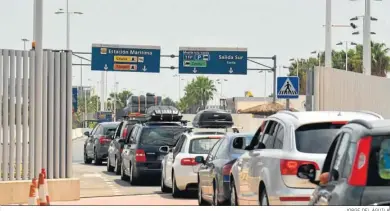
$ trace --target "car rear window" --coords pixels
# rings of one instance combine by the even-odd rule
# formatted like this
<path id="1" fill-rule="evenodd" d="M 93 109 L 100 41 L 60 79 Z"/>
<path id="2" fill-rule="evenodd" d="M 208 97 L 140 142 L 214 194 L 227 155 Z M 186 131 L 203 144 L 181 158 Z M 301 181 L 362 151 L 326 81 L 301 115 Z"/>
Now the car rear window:
<path id="1" fill-rule="evenodd" d="M 167 145 L 170 146 L 174 146 L 176 143 L 176 137 L 180 134 L 182 133 L 187 129 L 183 127 L 151 127 L 149 128 L 144 128 L 142 131 L 140 139 L 140 144 L 143 145 L 163 146 Z"/>
<path id="2" fill-rule="evenodd" d="M 367 186 L 390 186 L 390 136 L 373 136 L 371 147 L 369 163 L 368 175 L 367 182 Z"/>
<path id="3" fill-rule="evenodd" d="M 113 135 L 115 133 L 117 126 L 118 125 L 108 125 L 104 127 L 104 135 Z"/>
<path id="4" fill-rule="evenodd" d="M 327 123 L 317 123 L 304 125 L 295 130 L 296 146 L 297 150 L 301 152 L 306 153 L 326 154 L 334 138 L 339 130 L 344 124 L 337 122 L 334 123 L 331 122 Z"/>
<path id="5" fill-rule="evenodd" d="M 195 139 L 191 140 L 189 149 L 189 153 L 192 154 L 208 154 L 211 149 L 219 139 L 215 138 L 214 139 L 208 138 L 197 138 L 199 139 Z"/>

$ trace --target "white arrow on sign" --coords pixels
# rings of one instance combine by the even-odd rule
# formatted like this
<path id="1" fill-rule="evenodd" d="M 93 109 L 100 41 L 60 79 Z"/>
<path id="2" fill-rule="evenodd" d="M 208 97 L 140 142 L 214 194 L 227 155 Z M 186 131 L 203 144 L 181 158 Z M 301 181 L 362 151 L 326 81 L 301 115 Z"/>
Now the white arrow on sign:
<path id="1" fill-rule="evenodd" d="M 108 69 L 108 68 L 107 64 L 105 64 L 104 69 L 106 72 Z"/>
<path id="2" fill-rule="evenodd" d="M 193 70 L 194 73 L 197 73 L 197 69 L 195 67 Z"/>
<path id="3" fill-rule="evenodd" d="M 232 67 L 230 67 L 229 72 L 230 74 L 234 72 L 233 71 Z"/>
<path id="4" fill-rule="evenodd" d="M 145 65 L 144 66 L 142 70 L 145 71 L 143 72 L 147 71 L 147 69 Z"/>

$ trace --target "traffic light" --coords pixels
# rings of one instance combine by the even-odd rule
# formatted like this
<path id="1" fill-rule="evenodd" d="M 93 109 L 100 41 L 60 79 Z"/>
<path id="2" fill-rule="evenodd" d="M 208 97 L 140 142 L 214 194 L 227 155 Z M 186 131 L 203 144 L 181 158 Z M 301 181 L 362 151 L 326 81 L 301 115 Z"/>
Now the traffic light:
<path id="1" fill-rule="evenodd" d="M 357 27 L 354 23 L 350 23 L 350 26 L 354 29 L 358 28 Z"/>

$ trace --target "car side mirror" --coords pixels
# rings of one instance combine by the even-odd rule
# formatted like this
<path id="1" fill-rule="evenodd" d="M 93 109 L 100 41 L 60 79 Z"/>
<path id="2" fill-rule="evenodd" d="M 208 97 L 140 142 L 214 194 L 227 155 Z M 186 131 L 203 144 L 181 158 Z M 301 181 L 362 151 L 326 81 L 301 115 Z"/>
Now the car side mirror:
<path id="1" fill-rule="evenodd" d="M 243 149 L 244 143 L 244 139 L 241 137 L 237 137 L 239 138 L 234 139 L 233 144 L 233 148 L 238 149 Z"/>
<path id="2" fill-rule="evenodd" d="M 85 136 L 89 137 L 90 136 L 90 132 L 89 131 L 85 131 L 84 134 Z"/>
<path id="3" fill-rule="evenodd" d="M 260 144 L 259 142 L 258 149 L 266 149 L 266 148 L 265 144 L 261 142 Z"/>
<path id="4" fill-rule="evenodd" d="M 195 158 L 195 162 L 199 164 L 204 164 L 205 162 L 204 157 L 202 156 L 196 156 Z"/>
<path id="5" fill-rule="evenodd" d="M 167 146 L 162 146 L 159 148 L 159 152 L 164 153 L 168 153 L 169 151 L 169 147 Z"/>
<path id="6" fill-rule="evenodd" d="M 299 167 L 297 171 L 297 177 L 303 179 L 308 179 L 311 183 L 318 184 L 315 182 L 316 174 L 316 169 L 314 165 L 312 164 L 304 164 L 300 166 Z"/>

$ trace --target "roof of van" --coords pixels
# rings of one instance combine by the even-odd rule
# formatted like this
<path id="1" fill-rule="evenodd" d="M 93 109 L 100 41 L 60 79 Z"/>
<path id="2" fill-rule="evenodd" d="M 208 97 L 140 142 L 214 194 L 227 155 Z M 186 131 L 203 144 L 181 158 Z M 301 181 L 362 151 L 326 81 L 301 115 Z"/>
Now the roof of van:
<path id="1" fill-rule="evenodd" d="M 280 119 L 288 119 L 293 123 L 296 128 L 302 125 L 313 123 L 327 122 L 338 121 L 350 121 L 356 119 L 362 119 L 370 121 L 371 120 L 378 120 L 384 118 L 380 115 L 372 112 L 366 111 L 354 111 L 356 112 L 348 111 L 313 111 L 299 112 L 281 111 L 271 116 Z"/>

